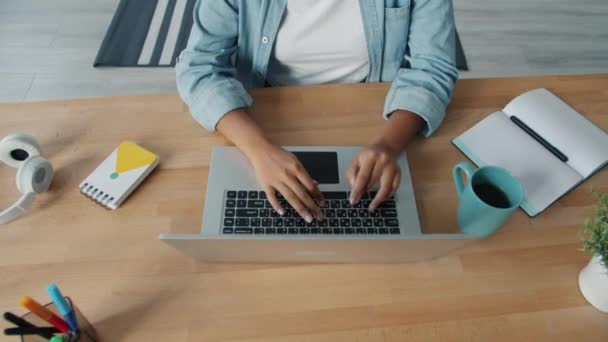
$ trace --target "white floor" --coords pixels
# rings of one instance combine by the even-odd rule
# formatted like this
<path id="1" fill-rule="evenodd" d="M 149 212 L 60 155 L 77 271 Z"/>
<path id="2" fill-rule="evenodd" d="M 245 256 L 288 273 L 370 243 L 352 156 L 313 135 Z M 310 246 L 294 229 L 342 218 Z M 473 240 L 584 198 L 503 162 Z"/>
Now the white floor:
<path id="1" fill-rule="evenodd" d="M 0 0 L 0 102 L 12 102 L 176 91 L 173 70 L 169 68 L 112 68 L 94 69 L 92 64 L 119 0 Z M 471 70 L 462 74 L 463 78 L 526 75 L 588 73 L 608 73 L 608 0 L 454 0 L 458 27 Z"/>

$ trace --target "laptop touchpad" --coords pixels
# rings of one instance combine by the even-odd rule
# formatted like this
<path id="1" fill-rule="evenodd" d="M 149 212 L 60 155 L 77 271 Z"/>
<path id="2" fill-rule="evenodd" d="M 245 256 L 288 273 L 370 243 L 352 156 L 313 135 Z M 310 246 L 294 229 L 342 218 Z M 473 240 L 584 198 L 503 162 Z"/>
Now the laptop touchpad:
<path id="1" fill-rule="evenodd" d="M 296 152 L 292 152 L 299 160 L 312 178 L 321 184 L 339 184 L 339 172 L 337 152 L 304 152 L 298 151 Z"/>

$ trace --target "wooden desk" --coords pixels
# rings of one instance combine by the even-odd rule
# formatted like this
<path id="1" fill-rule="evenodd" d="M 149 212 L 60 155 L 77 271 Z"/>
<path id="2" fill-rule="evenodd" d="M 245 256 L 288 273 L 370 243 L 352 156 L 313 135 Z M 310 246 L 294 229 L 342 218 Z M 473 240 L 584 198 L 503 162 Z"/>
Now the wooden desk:
<path id="1" fill-rule="evenodd" d="M 608 341 L 608 316 L 593 309 L 578 292 L 577 276 L 589 257 L 578 250 L 577 230 L 591 211 L 591 187 L 608 192 L 608 173 L 605 169 L 533 220 L 518 212 L 501 231 L 477 245 L 431 262 L 397 265 L 255 265 L 209 264 L 188 259 L 156 239 L 161 232 L 197 232 L 200 226 L 211 145 L 226 143 L 220 136 L 204 133 L 175 94 L 0 105 L 0 137 L 11 132 L 27 132 L 37 137 L 58 172 L 50 193 L 38 197 L 35 209 L 28 216 L 0 229 L 0 309 L 20 312 L 17 301 L 24 293 L 45 301 L 45 285 L 54 280 L 71 296 L 107 341 L 455 341 Z M 548 87 L 604 129 L 608 129 L 608 75 L 470 80 L 459 81 L 446 121 L 434 137 L 416 141 L 409 150 L 419 209 L 426 232 L 454 229 L 455 196 L 450 168 L 464 157 L 449 144 L 452 138 L 520 93 L 535 87 Z M 366 143 L 382 124 L 380 113 L 388 85 L 379 84 L 254 90 L 256 102 L 253 112 L 273 140 L 282 144 L 326 144 L 349 145 Z M 76 185 L 125 138 L 136 141 L 161 155 L 162 165 L 118 211 L 105 211 L 80 195 Z M 4 166 L 0 170 L 0 203 L 5 206 L 16 198 L 14 171 Z"/>

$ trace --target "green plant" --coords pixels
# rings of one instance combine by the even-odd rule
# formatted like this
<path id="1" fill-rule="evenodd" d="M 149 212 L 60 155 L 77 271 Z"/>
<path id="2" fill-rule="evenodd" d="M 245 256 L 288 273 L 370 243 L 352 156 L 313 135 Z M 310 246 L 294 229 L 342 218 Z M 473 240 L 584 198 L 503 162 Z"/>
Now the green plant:
<path id="1" fill-rule="evenodd" d="M 598 202 L 594 207 L 595 210 L 593 218 L 587 220 L 581 229 L 580 236 L 583 243 L 583 250 L 593 255 L 600 256 L 601 262 L 604 267 L 608 268 L 608 195 L 598 191 L 592 191 Z"/>

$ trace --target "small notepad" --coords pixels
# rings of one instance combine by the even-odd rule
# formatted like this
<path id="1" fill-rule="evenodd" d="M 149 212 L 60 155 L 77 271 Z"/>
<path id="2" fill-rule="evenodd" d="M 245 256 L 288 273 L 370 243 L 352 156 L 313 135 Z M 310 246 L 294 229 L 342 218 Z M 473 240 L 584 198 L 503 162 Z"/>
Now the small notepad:
<path id="1" fill-rule="evenodd" d="M 158 156 L 130 141 L 124 141 L 80 184 L 80 189 L 81 193 L 105 208 L 113 210 L 118 208 L 129 195 L 148 175 L 159 163 Z"/>

